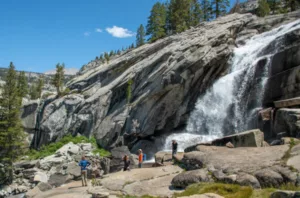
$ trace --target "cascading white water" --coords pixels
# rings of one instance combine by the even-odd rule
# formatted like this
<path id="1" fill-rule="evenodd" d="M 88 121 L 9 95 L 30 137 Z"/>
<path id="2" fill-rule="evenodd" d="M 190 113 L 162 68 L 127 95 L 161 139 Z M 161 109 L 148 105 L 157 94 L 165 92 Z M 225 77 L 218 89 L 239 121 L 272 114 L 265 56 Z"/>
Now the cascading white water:
<path id="1" fill-rule="evenodd" d="M 196 143 L 209 141 L 215 138 L 249 129 L 256 126 L 251 126 L 251 122 L 257 115 L 257 111 L 262 107 L 262 99 L 272 57 L 279 49 L 280 39 L 283 35 L 300 28 L 300 20 L 287 24 L 251 38 L 243 46 L 235 48 L 231 62 L 231 66 L 229 74 L 217 80 L 198 100 L 196 104 L 195 109 L 191 114 L 187 125 L 185 133 L 175 133 L 166 138 L 165 146 L 165 150 L 169 150 L 171 140 L 174 139 L 178 141 L 181 150 Z M 257 67 L 258 62 L 262 62 L 262 67 Z M 257 72 L 259 72 L 259 78 L 257 79 Z"/>

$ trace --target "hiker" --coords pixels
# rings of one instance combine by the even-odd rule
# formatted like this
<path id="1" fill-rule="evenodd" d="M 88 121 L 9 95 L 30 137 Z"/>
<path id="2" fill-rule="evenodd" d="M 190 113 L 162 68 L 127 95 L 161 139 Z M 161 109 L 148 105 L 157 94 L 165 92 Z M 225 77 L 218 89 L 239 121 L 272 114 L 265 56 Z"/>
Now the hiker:
<path id="1" fill-rule="evenodd" d="M 80 168 L 81 166 L 81 172 L 82 182 L 82 186 L 87 186 L 87 167 L 90 166 L 90 162 L 85 159 L 85 156 L 82 156 L 82 159 L 79 163 Z"/>
<path id="2" fill-rule="evenodd" d="M 172 140 L 172 157 L 174 158 L 177 153 L 177 149 L 178 145 L 176 141 L 177 140 Z"/>
<path id="3" fill-rule="evenodd" d="M 143 157 L 143 153 L 141 149 L 139 149 L 139 163 L 138 167 L 141 168 L 142 168 Z"/>
<path id="4" fill-rule="evenodd" d="M 130 167 L 130 161 L 128 155 L 125 155 L 123 159 L 124 162 L 124 166 L 123 171 L 128 171 L 126 170 L 130 171 L 129 165 Z"/>

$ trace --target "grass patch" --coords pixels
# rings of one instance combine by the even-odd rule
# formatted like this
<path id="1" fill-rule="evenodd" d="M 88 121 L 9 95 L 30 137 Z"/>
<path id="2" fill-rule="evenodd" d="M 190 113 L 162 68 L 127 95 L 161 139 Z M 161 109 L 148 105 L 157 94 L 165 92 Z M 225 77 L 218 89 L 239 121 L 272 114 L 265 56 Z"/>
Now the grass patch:
<path id="1" fill-rule="evenodd" d="M 67 135 L 57 142 L 49 144 L 41 147 L 40 150 L 36 150 L 32 149 L 27 152 L 26 154 L 29 158 L 29 160 L 31 160 L 43 158 L 53 154 L 59 149 L 66 144 L 70 142 L 73 142 L 74 144 L 83 143 L 91 143 L 95 149 L 93 150 L 93 154 L 97 154 L 98 153 L 103 157 L 107 157 L 111 155 L 112 154 L 108 151 L 98 146 L 95 138 L 90 138 L 90 139 L 84 136 L 78 136 L 74 137 L 71 135 Z"/>
<path id="2" fill-rule="evenodd" d="M 276 191 L 276 189 L 272 188 L 265 188 L 267 189 L 254 190 L 252 196 L 249 198 L 266 198 L 270 197 L 272 193 Z"/>
<path id="3" fill-rule="evenodd" d="M 194 184 L 188 187 L 184 192 L 180 193 L 177 193 L 173 196 L 175 197 L 190 196 L 195 194 L 214 193 L 225 197 L 226 198 L 250 198 L 252 194 L 253 190 L 251 187 L 246 187 L 233 184 L 212 183 L 211 183 L 201 183 L 197 184 Z"/>
<path id="4" fill-rule="evenodd" d="M 117 196 L 120 198 L 159 198 L 154 196 L 148 195 L 144 195 L 140 197 L 128 195 L 124 195 L 126 196 Z"/>

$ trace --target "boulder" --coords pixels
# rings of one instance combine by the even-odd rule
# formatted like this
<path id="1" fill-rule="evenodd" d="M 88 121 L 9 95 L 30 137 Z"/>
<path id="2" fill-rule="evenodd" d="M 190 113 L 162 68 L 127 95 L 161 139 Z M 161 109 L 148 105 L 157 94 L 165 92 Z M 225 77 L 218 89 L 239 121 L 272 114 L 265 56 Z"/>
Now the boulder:
<path id="1" fill-rule="evenodd" d="M 117 147 L 111 150 L 112 160 L 111 158 L 110 165 L 110 172 L 115 172 L 121 170 L 122 170 L 123 166 L 123 157 L 126 155 L 130 156 L 131 155 L 129 150 L 127 146 L 123 146 L 121 147 Z M 131 164 L 134 164 L 134 161 L 131 161 Z"/>
<path id="2" fill-rule="evenodd" d="M 31 169 L 26 169 L 22 171 L 24 178 L 29 179 L 27 180 L 33 181 L 36 173 L 37 171 L 37 169 L 33 168 Z"/>
<path id="3" fill-rule="evenodd" d="M 50 185 L 54 187 L 58 187 L 65 183 L 66 183 L 66 182 L 68 179 L 68 175 L 64 175 L 60 173 L 56 173 L 52 175 L 51 175 L 48 182 Z"/>
<path id="4" fill-rule="evenodd" d="M 211 177 L 209 177 L 208 172 L 208 171 L 204 169 L 200 169 L 200 170 L 187 171 L 180 174 L 174 177 L 171 183 L 174 187 L 177 187 L 184 188 L 191 184 L 202 182 L 208 182 L 212 181 Z"/>
<path id="5" fill-rule="evenodd" d="M 44 192 L 49 190 L 53 188 L 52 187 L 50 184 L 42 182 L 41 182 L 36 186 L 38 187 L 40 191 Z"/>
<path id="6" fill-rule="evenodd" d="M 219 146 L 226 146 L 227 143 L 230 142 L 235 146 L 233 147 L 261 147 L 263 146 L 264 136 L 263 132 L 262 132 L 258 129 L 254 129 L 256 130 L 252 130 L 240 133 L 233 135 L 228 136 L 218 139 L 212 141 L 212 145 Z"/>
<path id="7" fill-rule="evenodd" d="M 274 122 L 274 132 L 275 134 L 285 131 L 287 132 L 287 136 L 292 137 L 296 137 L 300 136 L 299 132 L 300 130 L 300 124 L 299 120 L 300 116 L 300 109 L 294 108 L 280 108 L 280 109 L 276 111 L 276 114 Z"/>
<path id="8" fill-rule="evenodd" d="M 16 168 L 20 168 L 27 169 L 34 168 L 36 165 L 38 161 L 39 160 L 33 160 L 29 161 L 23 161 L 15 163 L 14 162 L 14 167 Z"/>
<path id="9" fill-rule="evenodd" d="M 40 160 L 37 164 L 37 167 L 43 170 L 49 170 L 53 167 L 58 166 L 64 164 L 67 160 L 67 158 L 65 156 L 57 157 L 55 155 L 51 155 L 46 157 L 45 158 Z"/>
<path id="10" fill-rule="evenodd" d="M 91 194 L 92 196 L 92 198 L 109 198 L 110 193 L 108 192 L 104 192 L 102 188 L 99 189 L 99 187 L 94 187 L 96 188 L 92 188 L 87 190 L 88 194 Z"/>
<path id="11" fill-rule="evenodd" d="M 191 170 L 203 168 L 204 165 L 206 161 L 206 154 L 201 152 L 193 151 L 194 152 L 185 153 L 183 158 L 182 161 L 185 165 L 187 169 L 187 170 Z"/>
<path id="12" fill-rule="evenodd" d="M 71 142 L 67 143 L 69 144 L 65 144 L 65 145 L 55 152 L 55 156 L 58 157 L 71 155 L 75 155 L 81 152 L 81 148 L 77 145 Z"/>
<path id="13" fill-rule="evenodd" d="M 291 191 L 287 191 L 279 190 L 271 194 L 270 198 L 296 198 L 300 197 L 300 192 Z"/>
<path id="14" fill-rule="evenodd" d="M 67 174 L 73 175 L 75 179 L 76 179 L 80 178 L 81 174 L 81 169 L 79 165 L 77 164 L 79 163 L 73 162 L 72 162 L 67 165 L 67 169 L 66 170 Z"/>
<path id="15" fill-rule="evenodd" d="M 234 148 L 234 146 L 231 142 L 227 142 L 229 143 L 226 143 L 226 147 L 229 148 Z"/>
<path id="16" fill-rule="evenodd" d="M 284 180 L 282 176 L 278 173 L 270 169 L 262 169 L 264 170 L 260 170 L 255 173 L 255 176 L 258 180 L 261 186 L 261 187 L 265 188 L 270 187 L 278 187 L 284 183 Z"/>
<path id="17" fill-rule="evenodd" d="M 155 162 L 158 163 L 164 164 L 162 163 L 166 162 L 171 162 L 172 160 L 172 154 L 171 152 L 159 151 L 161 152 L 157 152 L 154 157 L 155 157 Z"/>
<path id="18" fill-rule="evenodd" d="M 254 188 L 261 188 L 259 181 L 253 176 L 249 174 L 245 173 L 239 173 L 237 176 L 236 183 L 242 186 L 250 186 Z"/>
<path id="19" fill-rule="evenodd" d="M 40 182 L 47 183 L 48 181 L 48 175 L 47 177 L 46 173 L 42 172 L 36 172 L 33 180 L 35 182 Z"/>

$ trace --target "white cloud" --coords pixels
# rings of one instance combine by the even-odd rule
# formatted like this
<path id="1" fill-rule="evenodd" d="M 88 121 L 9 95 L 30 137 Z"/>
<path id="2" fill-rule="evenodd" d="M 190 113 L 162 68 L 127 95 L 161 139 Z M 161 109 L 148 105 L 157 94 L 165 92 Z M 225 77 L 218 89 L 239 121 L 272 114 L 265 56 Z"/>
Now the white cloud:
<path id="1" fill-rule="evenodd" d="M 96 28 L 95 31 L 99 33 L 103 32 L 102 31 L 102 29 L 98 28 Z"/>
<path id="2" fill-rule="evenodd" d="M 89 37 L 91 33 L 89 32 L 84 32 L 84 36 L 88 37 L 88 35 Z"/>
<path id="3" fill-rule="evenodd" d="M 130 37 L 134 36 L 134 33 L 127 29 L 121 27 L 115 26 L 111 27 L 113 28 L 106 28 L 106 31 L 113 36 L 119 38 L 123 38 Z"/>

